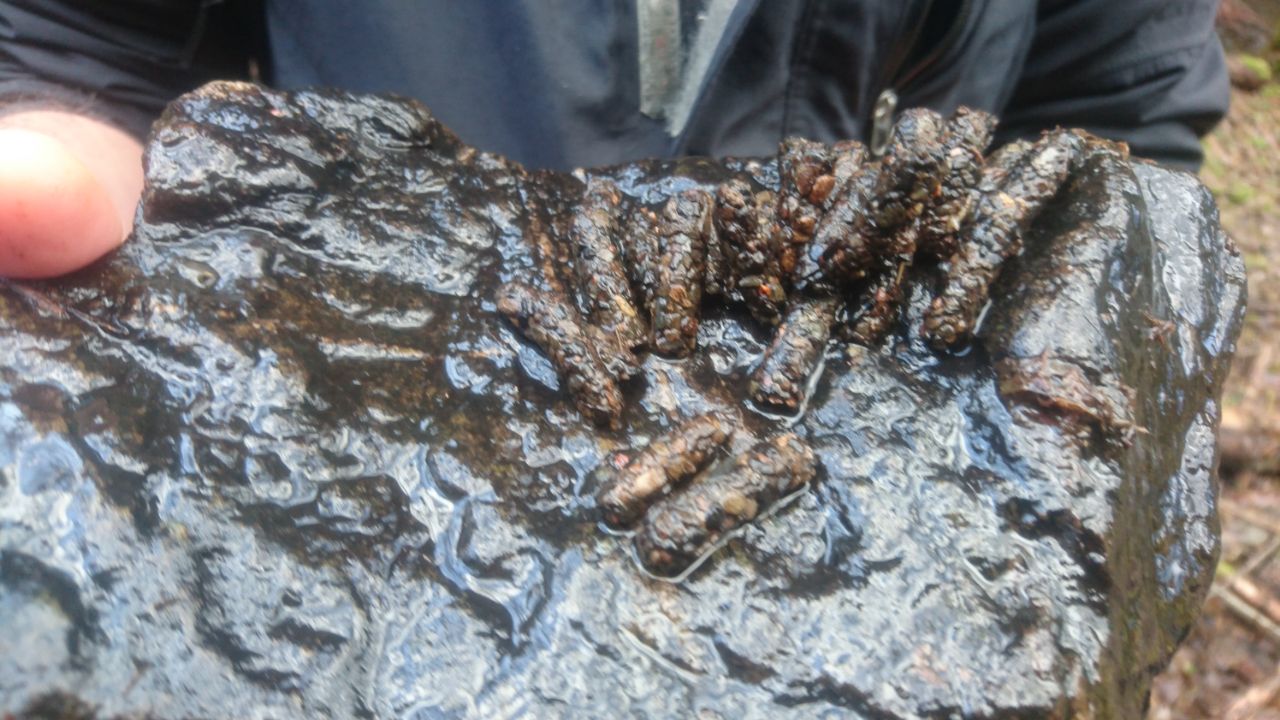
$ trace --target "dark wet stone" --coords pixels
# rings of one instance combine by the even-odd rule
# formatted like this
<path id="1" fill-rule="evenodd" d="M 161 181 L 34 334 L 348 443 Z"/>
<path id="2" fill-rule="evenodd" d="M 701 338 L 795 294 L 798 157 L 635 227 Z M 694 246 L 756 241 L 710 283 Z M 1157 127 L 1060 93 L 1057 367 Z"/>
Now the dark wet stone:
<path id="1" fill-rule="evenodd" d="M 744 398 L 770 333 L 741 310 L 706 301 L 694 353 L 680 362 L 649 356 L 629 383 L 619 431 L 601 430 L 580 417 L 549 361 L 496 312 L 496 287 L 515 279 L 565 287 L 555 237 L 583 181 L 568 175 L 528 174 L 507 160 L 466 147 L 413 102 L 330 93 L 284 94 L 224 83 L 186 97 L 170 108 L 148 144 L 148 184 L 134 240 L 101 264 L 61 281 L 0 287 L 0 714 L 123 717 L 614 717 L 624 708 L 645 717 L 1141 717 L 1149 683 L 1193 621 L 1211 579 L 1218 549 L 1215 436 L 1222 383 L 1243 312 L 1243 263 L 1220 230 L 1210 195 L 1191 177 L 1097 151 L 1024 236 L 1026 251 L 1001 274 L 975 344 L 938 355 L 919 336 L 932 268 L 912 269 L 900 319 L 878 350 L 834 343 L 799 420 L 769 414 Z M 650 576 L 637 564 L 630 541 L 597 525 L 596 470 L 689 418 L 710 411 L 735 418 L 729 457 L 789 430 L 813 449 L 818 473 L 803 491 L 733 537 L 678 585 Z M 774 162 L 687 160 L 641 163 L 585 174 L 610 177 L 633 203 L 658 208 L 673 195 L 735 178 L 776 190 Z M 1038 368 L 1054 371 L 1000 384 L 995 367 Z M 1081 379 L 1121 392 L 1089 393 Z M 1053 396 L 1064 377 L 1073 395 Z"/>

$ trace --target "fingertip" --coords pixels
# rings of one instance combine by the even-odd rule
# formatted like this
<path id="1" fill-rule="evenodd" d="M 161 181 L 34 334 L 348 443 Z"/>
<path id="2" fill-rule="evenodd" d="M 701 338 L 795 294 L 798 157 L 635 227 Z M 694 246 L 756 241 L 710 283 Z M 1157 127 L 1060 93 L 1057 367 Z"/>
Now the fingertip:
<path id="1" fill-rule="evenodd" d="M 108 193 L 84 164 L 69 152 L 61 142 L 39 132 L 10 128 L 0 130 L 0 276 L 16 278 L 47 278 L 65 274 L 82 268 L 122 244 L 124 231 Z"/>

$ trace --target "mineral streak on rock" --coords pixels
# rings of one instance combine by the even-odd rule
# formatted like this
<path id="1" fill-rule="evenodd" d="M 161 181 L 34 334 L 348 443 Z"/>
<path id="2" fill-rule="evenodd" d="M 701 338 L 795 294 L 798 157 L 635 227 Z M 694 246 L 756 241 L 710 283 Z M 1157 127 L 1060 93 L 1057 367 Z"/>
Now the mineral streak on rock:
<path id="1" fill-rule="evenodd" d="M 691 418 L 654 439 L 642 449 L 623 468 L 602 470 L 602 484 L 596 498 L 604 521 L 615 527 L 628 526 L 640 517 L 650 505 L 664 493 L 703 469 L 730 440 L 732 429 L 723 417 L 715 413 L 707 413 Z"/>
<path id="2" fill-rule="evenodd" d="M 1007 401 L 1032 407 L 1048 415 L 1058 424 L 1099 431 L 1110 441 L 1131 444 L 1135 430 L 1133 419 L 1134 391 L 1110 375 L 1092 381 L 1077 363 L 1051 356 L 1046 352 L 1034 358 L 1005 358 L 996 362 L 994 368 L 1000 393 Z"/>
<path id="3" fill-rule="evenodd" d="M 587 185 L 583 200 L 571 221 L 570 234 L 576 255 L 573 269 L 577 276 L 579 289 L 588 310 L 588 320 L 619 347 L 628 351 L 645 344 L 646 332 L 638 312 L 633 303 L 628 279 L 622 264 L 617 247 L 620 231 L 618 222 L 620 194 L 615 184 L 606 180 L 596 180 Z"/>
<path id="4" fill-rule="evenodd" d="M 664 207 L 658 226 L 660 253 L 655 294 L 651 307 L 654 351 L 672 357 L 683 357 L 691 353 L 696 345 L 706 258 L 706 241 L 711 232 L 711 214 L 713 203 L 711 196 L 704 190 L 689 190 L 670 199 Z"/>
<path id="5" fill-rule="evenodd" d="M 532 171 L 464 144 L 418 104 L 404 99 L 216 83 L 171 104 L 147 143 L 147 180 L 133 238 L 102 262 L 69 278 L 39 283 L 0 282 L 0 716 L 87 712 L 113 717 L 613 717 L 621 707 L 640 717 L 861 718 L 1142 717 L 1151 680 L 1193 624 L 1217 567 L 1216 439 L 1221 393 L 1243 314 L 1243 262 L 1218 225 L 1212 196 L 1191 175 L 1125 159 L 1119 150 L 1087 138 L 1085 162 L 1024 234 L 1025 250 L 1003 269 L 980 331 L 966 353 L 934 353 L 915 331 L 929 305 L 933 267 L 910 267 L 896 341 L 846 364 L 836 352 L 800 417 L 757 411 L 746 382 L 768 345 L 768 334 L 732 297 L 703 303 L 698 348 L 679 362 L 648 357 L 627 391 L 623 430 L 606 432 L 575 410 L 547 354 L 521 339 L 494 306 L 504 283 L 523 282 L 578 311 L 569 228 L 585 182 L 601 177 L 618 186 L 624 227 L 683 192 L 745 182 L 747 200 L 775 222 L 776 160 L 645 160 L 576 174 Z M 702 413 L 723 413 L 733 430 L 719 474 L 758 439 L 793 432 L 811 446 L 818 471 L 806 490 L 740 529 L 725 548 L 672 585 L 643 573 L 632 541 L 600 531 L 593 475 L 630 446 Z M 1074 382 L 999 381 L 1005 359 L 1025 376 L 1042 356 L 1116 394 L 1113 409 Z M 648 523 L 702 482 L 693 480 L 648 509 Z M 693 524 L 677 549 L 698 553 Z M 867 267 L 874 274 L 894 259 L 879 253 Z M 1173 325 L 1153 341 L 1152 317 Z M 1108 440 L 1132 421 L 1127 443 Z"/>
<path id="6" fill-rule="evenodd" d="M 798 410 L 805 395 L 809 381 L 820 364 L 829 339 L 838 303 L 832 298 L 804 299 L 792 306 L 752 377 L 749 391 L 752 398 L 761 405 L 793 412 Z"/>
<path id="7" fill-rule="evenodd" d="M 498 289 L 495 300 L 498 310 L 520 329 L 522 333 L 541 348 L 564 378 L 568 392 L 583 415 L 598 425 L 615 429 L 619 428 L 622 409 L 622 395 L 612 372 L 601 357 L 597 337 L 583 328 L 573 307 L 563 298 L 541 291 L 521 282 L 509 282 Z"/>
<path id="8" fill-rule="evenodd" d="M 793 433 L 786 433 L 757 444 L 731 461 L 696 478 L 683 490 L 664 499 L 651 508 L 634 540 L 635 547 L 641 560 L 650 571 L 660 575 L 677 576 L 711 549 L 725 534 L 750 522 L 780 499 L 796 491 L 812 479 L 816 471 L 816 459 L 812 448 Z"/>
<path id="9" fill-rule="evenodd" d="M 942 289 L 926 315 L 922 332 L 936 348 L 951 347 L 968 336 L 989 296 L 990 288 L 1006 261 L 1021 251 L 1023 234 L 1046 204 L 1057 194 L 1082 150 L 1082 138 L 1071 132 L 1054 130 L 1023 151 L 1021 146 L 1010 146 L 999 151 L 984 171 L 977 202 L 957 253 L 950 259 Z"/>

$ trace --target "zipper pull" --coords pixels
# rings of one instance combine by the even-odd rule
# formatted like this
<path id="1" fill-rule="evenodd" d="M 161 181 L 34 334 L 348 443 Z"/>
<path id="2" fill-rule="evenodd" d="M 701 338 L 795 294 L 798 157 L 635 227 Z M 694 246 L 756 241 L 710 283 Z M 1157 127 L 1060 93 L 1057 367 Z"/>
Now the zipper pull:
<path id="1" fill-rule="evenodd" d="M 869 149 L 872 156 L 877 157 L 882 156 L 888 146 L 891 139 L 896 110 L 899 101 L 898 94 L 891 88 L 887 88 L 879 95 L 874 106 L 870 136 Z"/>

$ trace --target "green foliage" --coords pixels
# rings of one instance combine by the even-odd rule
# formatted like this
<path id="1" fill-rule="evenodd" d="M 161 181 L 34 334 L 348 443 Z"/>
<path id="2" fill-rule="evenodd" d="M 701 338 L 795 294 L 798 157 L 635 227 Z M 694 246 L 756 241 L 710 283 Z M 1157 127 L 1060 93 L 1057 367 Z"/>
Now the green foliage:
<path id="1" fill-rule="evenodd" d="M 1253 55 L 1241 54 L 1238 57 L 1240 63 L 1251 73 L 1259 78 L 1262 83 L 1267 83 L 1271 81 L 1273 77 L 1272 68 L 1266 59 Z"/>
<path id="2" fill-rule="evenodd" d="M 1256 193 L 1256 189 L 1250 184 L 1243 182 L 1234 182 L 1226 189 L 1226 197 L 1229 202 L 1238 205 L 1242 205 L 1247 203 L 1255 197 Z"/>

